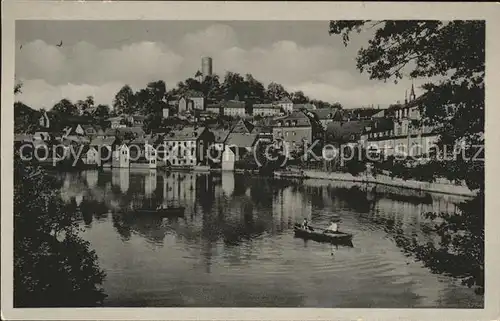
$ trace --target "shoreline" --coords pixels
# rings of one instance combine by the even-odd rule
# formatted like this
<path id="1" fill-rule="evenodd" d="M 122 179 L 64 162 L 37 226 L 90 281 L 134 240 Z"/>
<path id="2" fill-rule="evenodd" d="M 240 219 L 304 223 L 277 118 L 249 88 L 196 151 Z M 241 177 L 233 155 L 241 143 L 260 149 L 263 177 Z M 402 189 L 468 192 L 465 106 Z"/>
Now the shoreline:
<path id="1" fill-rule="evenodd" d="M 364 174 L 358 176 L 354 176 L 349 173 L 316 171 L 312 170 L 305 170 L 301 172 L 297 171 L 276 171 L 273 177 L 284 178 L 315 179 L 335 181 L 342 181 L 365 184 L 370 184 L 390 186 L 425 192 L 459 196 L 466 197 L 473 197 L 477 194 L 464 185 L 456 185 L 446 182 L 427 182 L 412 180 L 404 180 L 400 178 L 391 178 L 389 175 L 379 174 L 375 176 Z"/>

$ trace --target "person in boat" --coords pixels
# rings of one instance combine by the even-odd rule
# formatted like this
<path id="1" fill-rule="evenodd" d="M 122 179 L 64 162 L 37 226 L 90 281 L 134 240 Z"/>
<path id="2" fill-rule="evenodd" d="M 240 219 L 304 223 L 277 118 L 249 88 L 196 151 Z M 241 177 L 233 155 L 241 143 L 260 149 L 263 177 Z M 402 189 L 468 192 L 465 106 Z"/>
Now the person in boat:
<path id="1" fill-rule="evenodd" d="M 332 222 L 331 220 L 330 225 L 325 231 L 325 233 L 337 233 L 338 231 L 338 223 L 337 223 L 333 221 Z"/>
<path id="2" fill-rule="evenodd" d="M 309 226 L 307 218 L 304 218 L 302 225 L 302 228 L 308 230 L 309 228 Z"/>

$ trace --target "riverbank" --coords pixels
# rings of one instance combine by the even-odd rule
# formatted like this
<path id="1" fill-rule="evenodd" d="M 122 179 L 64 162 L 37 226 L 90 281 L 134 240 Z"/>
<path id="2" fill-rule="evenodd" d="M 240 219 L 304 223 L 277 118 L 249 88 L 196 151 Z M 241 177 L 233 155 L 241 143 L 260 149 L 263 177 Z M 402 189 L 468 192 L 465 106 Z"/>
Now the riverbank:
<path id="1" fill-rule="evenodd" d="M 407 189 L 411 189 L 426 192 L 439 193 L 453 195 L 468 197 L 473 197 L 477 194 L 464 185 L 457 185 L 443 179 L 435 182 L 425 182 L 413 180 L 404 180 L 400 178 L 393 178 L 387 175 L 379 174 L 375 176 L 364 173 L 357 176 L 348 173 L 332 172 L 328 172 L 309 170 L 297 171 L 299 170 L 289 170 L 287 171 L 278 171 L 274 173 L 275 177 L 284 178 L 318 179 L 326 180 L 343 181 L 366 184 L 371 183 L 398 187 Z"/>

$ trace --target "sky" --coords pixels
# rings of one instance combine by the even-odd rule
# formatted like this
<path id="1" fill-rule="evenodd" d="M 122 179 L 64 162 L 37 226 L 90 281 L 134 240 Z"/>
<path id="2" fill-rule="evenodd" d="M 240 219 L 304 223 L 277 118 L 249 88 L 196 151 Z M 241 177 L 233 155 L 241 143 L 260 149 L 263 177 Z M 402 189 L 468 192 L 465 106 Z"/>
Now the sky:
<path id="1" fill-rule="evenodd" d="M 364 33 L 353 37 L 346 48 L 340 37 L 328 35 L 328 21 L 83 21 L 37 21 L 17 20 L 16 25 L 16 47 L 15 66 L 16 80 L 23 82 L 22 93 L 15 98 L 36 109 L 49 109 L 62 98 L 67 98 L 74 102 L 89 95 L 94 96 L 96 103 L 111 104 L 115 94 L 123 85 L 128 84 L 135 90 L 143 89 L 149 81 L 164 80 L 169 90 L 179 82 L 193 76 L 201 67 L 201 56 L 213 57 L 213 72 L 222 77 L 228 71 L 250 73 L 267 86 L 272 81 L 282 84 L 289 91 L 301 90 L 312 99 L 319 99 L 329 102 L 340 102 L 346 109 L 373 105 L 383 108 L 395 102 L 404 100 L 405 91 L 411 87 L 411 80 L 405 79 L 398 83 L 369 80 L 369 74 L 358 72 L 355 59 L 357 51 L 368 43 L 372 34 Z M 418 97 L 420 84 L 415 80 L 416 93 Z M 62 40 L 62 47 L 57 46 Z"/>

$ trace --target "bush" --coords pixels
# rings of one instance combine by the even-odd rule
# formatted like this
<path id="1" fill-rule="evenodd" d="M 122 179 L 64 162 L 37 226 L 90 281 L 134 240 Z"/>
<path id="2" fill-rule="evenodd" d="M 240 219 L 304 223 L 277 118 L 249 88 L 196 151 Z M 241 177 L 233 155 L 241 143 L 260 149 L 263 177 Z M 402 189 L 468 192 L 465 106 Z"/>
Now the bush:
<path id="1" fill-rule="evenodd" d="M 14 167 L 14 307 L 79 307 L 100 305 L 105 297 L 102 289 L 98 288 L 105 276 L 104 272 L 98 267 L 96 253 L 90 249 L 90 244 L 78 236 L 76 203 L 65 204 L 59 194 L 59 184 L 40 169 L 21 161 L 16 154 Z"/>

